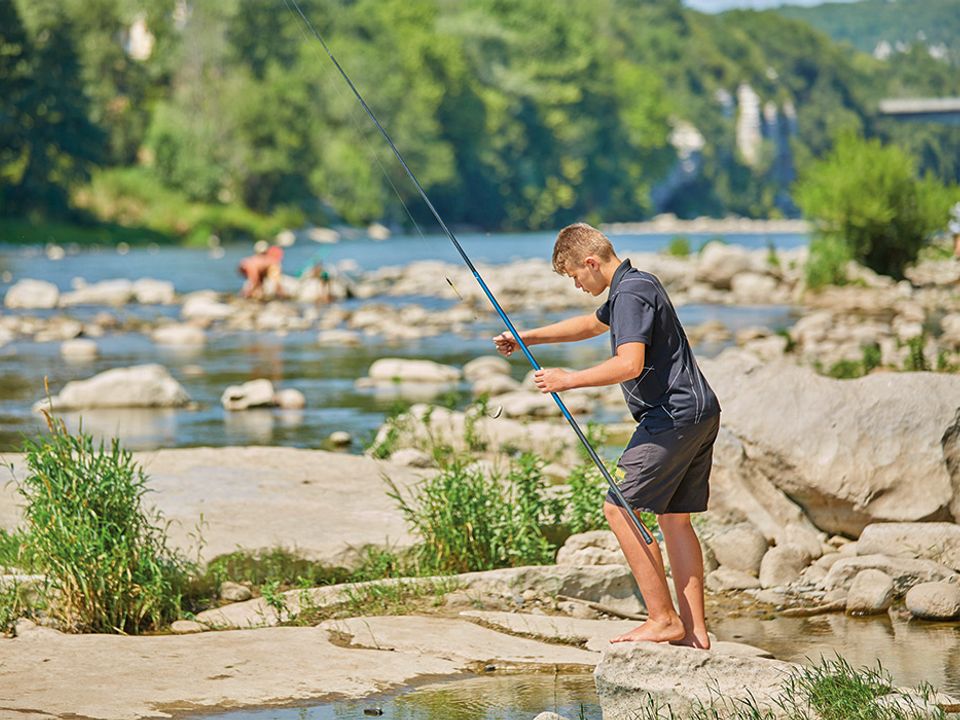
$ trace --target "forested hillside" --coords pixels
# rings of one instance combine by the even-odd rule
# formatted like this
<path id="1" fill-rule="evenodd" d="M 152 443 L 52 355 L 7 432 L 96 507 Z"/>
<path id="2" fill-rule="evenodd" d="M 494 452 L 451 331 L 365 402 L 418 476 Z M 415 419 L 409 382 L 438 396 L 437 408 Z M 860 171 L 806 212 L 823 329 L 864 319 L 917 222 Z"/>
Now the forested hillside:
<path id="1" fill-rule="evenodd" d="M 806 22 L 829 35 L 835 40 L 848 43 L 865 52 L 873 53 L 880 46 L 880 55 L 887 51 L 881 44 L 886 43 L 890 52 L 898 52 L 897 45 L 923 45 L 937 55 L 942 54 L 955 64 L 960 65 L 960 0 L 860 0 L 854 3 L 826 3 L 812 7 L 784 6 L 777 11 L 782 16 Z"/>
<path id="2" fill-rule="evenodd" d="M 907 130 L 876 118 L 876 101 L 887 95 L 960 92 L 956 70 L 922 52 L 883 62 L 845 49 L 808 25 L 773 13 L 731 12 L 716 16 L 685 10 L 678 0 L 557 0 L 299 0 L 304 12 L 331 45 L 448 222 L 492 229 L 552 228 L 573 220 L 636 220 L 664 210 L 686 216 L 735 213 L 759 217 L 792 212 L 789 189 L 797 167 L 827 152 L 838 132 L 851 126 L 867 135 L 897 140 L 918 155 L 923 169 L 957 180 L 957 129 L 938 127 Z M 0 0 L 0 214 L 38 219 L 96 220 L 149 229 L 174 238 L 250 235 L 301 222 L 407 223 L 400 197 L 418 220 L 427 216 L 412 188 L 316 41 L 284 0 L 152 0 Z"/>

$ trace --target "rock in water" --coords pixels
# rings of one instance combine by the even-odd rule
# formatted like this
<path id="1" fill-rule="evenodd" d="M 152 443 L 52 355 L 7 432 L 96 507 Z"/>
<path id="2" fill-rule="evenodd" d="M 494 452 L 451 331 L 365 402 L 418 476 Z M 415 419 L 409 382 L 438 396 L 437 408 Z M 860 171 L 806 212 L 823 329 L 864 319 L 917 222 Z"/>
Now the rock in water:
<path id="1" fill-rule="evenodd" d="M 50 398 L 55 410 L 98 408 L 144 407 L 148 408 L 181 407 L 190 403 L 190 397 L 180 383 L 173 378 L 163 366 L 156 364 L 147 364 L 133 367 L 112 369 L 85 380 L 68 382 L 57 396 Z M 34 411 L 49 407 L 45 399 L 34 404 Z"/>

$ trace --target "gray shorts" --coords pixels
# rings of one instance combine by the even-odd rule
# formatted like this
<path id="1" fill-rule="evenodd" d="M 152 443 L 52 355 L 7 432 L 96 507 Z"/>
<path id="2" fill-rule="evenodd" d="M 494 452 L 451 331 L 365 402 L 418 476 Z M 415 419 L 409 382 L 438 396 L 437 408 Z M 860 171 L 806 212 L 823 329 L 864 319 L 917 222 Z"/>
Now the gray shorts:
<path id="1" fill-rule="evenodd" d="M 719 414 L 693 425 L 652 432 L 642 427 L 638 427 L 621 457 L 618 465 L 626 475 L 619 483 L 620 490 L 632 508 L 658 514 L 702 512 L 706 510 L 709 497 L 709 479 L 712 466 L 713 447 L 719 430 Z M 617 505 L 612 492 L 608 492 L 607 501 Z"/>

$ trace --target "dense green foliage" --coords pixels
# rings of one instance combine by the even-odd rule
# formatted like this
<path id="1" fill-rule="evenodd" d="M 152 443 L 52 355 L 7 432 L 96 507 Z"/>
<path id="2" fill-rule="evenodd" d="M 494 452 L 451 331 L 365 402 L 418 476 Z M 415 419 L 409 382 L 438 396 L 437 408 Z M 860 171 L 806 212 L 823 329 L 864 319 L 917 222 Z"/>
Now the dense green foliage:
<path id="1" fill-rule="evenodd" d="M 45 612 L 67 630 L 134 633 L 160 626 L 179 617 L 181 598 L 189 578 L 189 563 L 166 545 L 166 525 L 158 512 L 145 508 L 146 480 L 142 470 L 114 439 L 109 447 L 95 446 L 91 436 L 81 433 L 72 436 L 60 421 L 50 420 L 50 434 L 24 443 L 27 474 L 17 487 L 24 500 L 24 530 L 20 538 L 21 552 L 32 570 L 47 577 L 40 596 Z"/>
<path id="2" fill-rule="evenodd" d="M 960 195 L 955 186 L 946 186 L 931 175 L 918 179 L 916 164 L 913 158 L 895 146 L 883 146 L 878 140 L 864 140 L 851 132 L 840 137 L 835 147 L 825 158 L 811 164 L 797 186 L 796 197 L 805 214 L 817 222 L 816 236 L 811 245 L 811 258 L 807 265 L 808 284 L 815 287 L 844 280 L 846 261 L 853 259 L 882 274 L 902 279 L 905 267 L 914 260 L 931 234 L 941 229 L 952 205 Z"/>
<path id="3" fill-rule="evenodd" d="M 811 7 L 788 5 L 778 8 L 776 12 L 783 16 L 806 22 L 839 41 L 849 43 L 864 52 L 873 52 L 879 43 L 885 41 L 895 48 L 897 42 L 909 45 L 918 44 L 935 47 L 942 44 L 951 55 L 952 62 L 960 62 L 956 40 L 960 33 L 960 0 L 860 0 L 854 3 L 828 2 Z"/>
<path id="4" fill-rule="evenodd" d="M 670 132 L 679 120 L 693 124 L 705 138 L 700 175 L 661 207 L 684 216 L 735 213 L 759 217 L 790 210 L 789 183 L 793 170 L 828 152 L 838 131 L 849 126 L 908 148 L 921 166 L 947 180 L 960 178 L 957 128 L 924 128 L 913 132 L 876 117 L 876 101 L 887 95 L 959 93 L 960 77 L 924 52 L 903 53 L 884 63 L 841 47 L 808 25 L 767 11 L 704 15 L 684 8 L 679 0 L 564 0 L 547 4 L 526 0 L 302 0 L 303 13 L 318 27 L 396 142 L 445 219 L 495 229 L 556 227 L 572 220 L 635 220 L 654 212 L 651 190 L 665 179 L 677 160 Z M 227 0 L 217 3 L 119 0 L 0 0 L 0 215 L 83 219 L 83 215 L 184 239 L 269 235 L 285 224 L 346 221 L 427 222 L 428 214 L 406 176 L 298 16 L 281 0 Z M 763 103 L 797 110 L 789 160 L 783 154 L 785 137 L 764 137 L 757 161 L 749 166 L 735 148 L 735 108 L 729 101 L 743 82 L 753 86 Z M 154 42 L 145 56 L 126 47 L 138 22 Z"/>

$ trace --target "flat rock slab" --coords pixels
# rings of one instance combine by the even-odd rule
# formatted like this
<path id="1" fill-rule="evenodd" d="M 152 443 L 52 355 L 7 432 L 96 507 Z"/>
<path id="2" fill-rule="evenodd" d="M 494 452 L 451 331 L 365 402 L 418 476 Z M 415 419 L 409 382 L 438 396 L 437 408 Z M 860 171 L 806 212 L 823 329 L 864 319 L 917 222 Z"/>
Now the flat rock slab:
<path id="1" fill-rule="evenodd" d="M 0 640 L 0 714 L 34 713 L 35 717 L 63 716 L 109 720 L 168 716 L 171 711 L 224 709 L 287 703 L 331 697 L 361 697 L 411 683 L 421 677 L 456 674 L 483 664 L 529 668 L 593 669 L 598 659 L 593 652 L 502 634 L 465 620 L 419 617 L 375 617 L 329 622 L 317 627 L 285 627 L 172 636 L 132 637 L 105 635 L 68 635 L 22 622 L 18 638 Z M 333 630 L 350 639 L 349 648 L 332 642 Z"/>
<path id="2" fill-rule="evenodd" d="M 316 450 L 274 447 L 227 447 L 174 449 L 133 453 L 149 477 L 147 501 L 154 503 L 172 523 L 168 532 L 173 546 L 184 549 L 195 548 L 194 531 L 203 514 L 204 560 L 242 548 L 294 547 L 301 555 L 333 564 L 344 561 L 350 550 L 367 544 L 407 546 L 413 542 L 400 513 L 388 497 L 382 475 L 387 474 L 402 488 L 407 488 L 432 471 L 415 469 L 360 456 Z M 0 484 L 0 528 L 13 529 L 20 520 L 21 499 L 6 476 Z M 17 478 L 25 477 L 23 455 L 5 453 L 2 460 L 13 464 Z"/>
<path id="3" fill-rule="evenodd" d="M 554 616 L 494 611 L 480 611 L 471 610 L 460 612 L 461 616 L 475 619 L 488 626 L 499 628 L 511 633 L 530 636 L 551 641 L 581 644 L 588 650 L 599 653 L 611 648 L 610 639 L 635 628 L 638 622 L 629 620 L 604 620 L 582 619 L 564 616 Z M 742 643 L 712 640 L 711 652 L 741 657 L 772 658 L 771 654 L 764 650 Z"/>
<path id="4" fill-rule="evenodd" d="M 414 616 L 397 617 L 368 617 L 326 621 L 317 626 L 349 638 L 349 646 L 445 659 L 462 667 L 490 664 L 518 668 L 555 665 L 571 669 L 577 668 L 592 669 L 599 659 L 595 653 L 560 644 L 552 644 L 502 633 L 465 620 Z"/>

